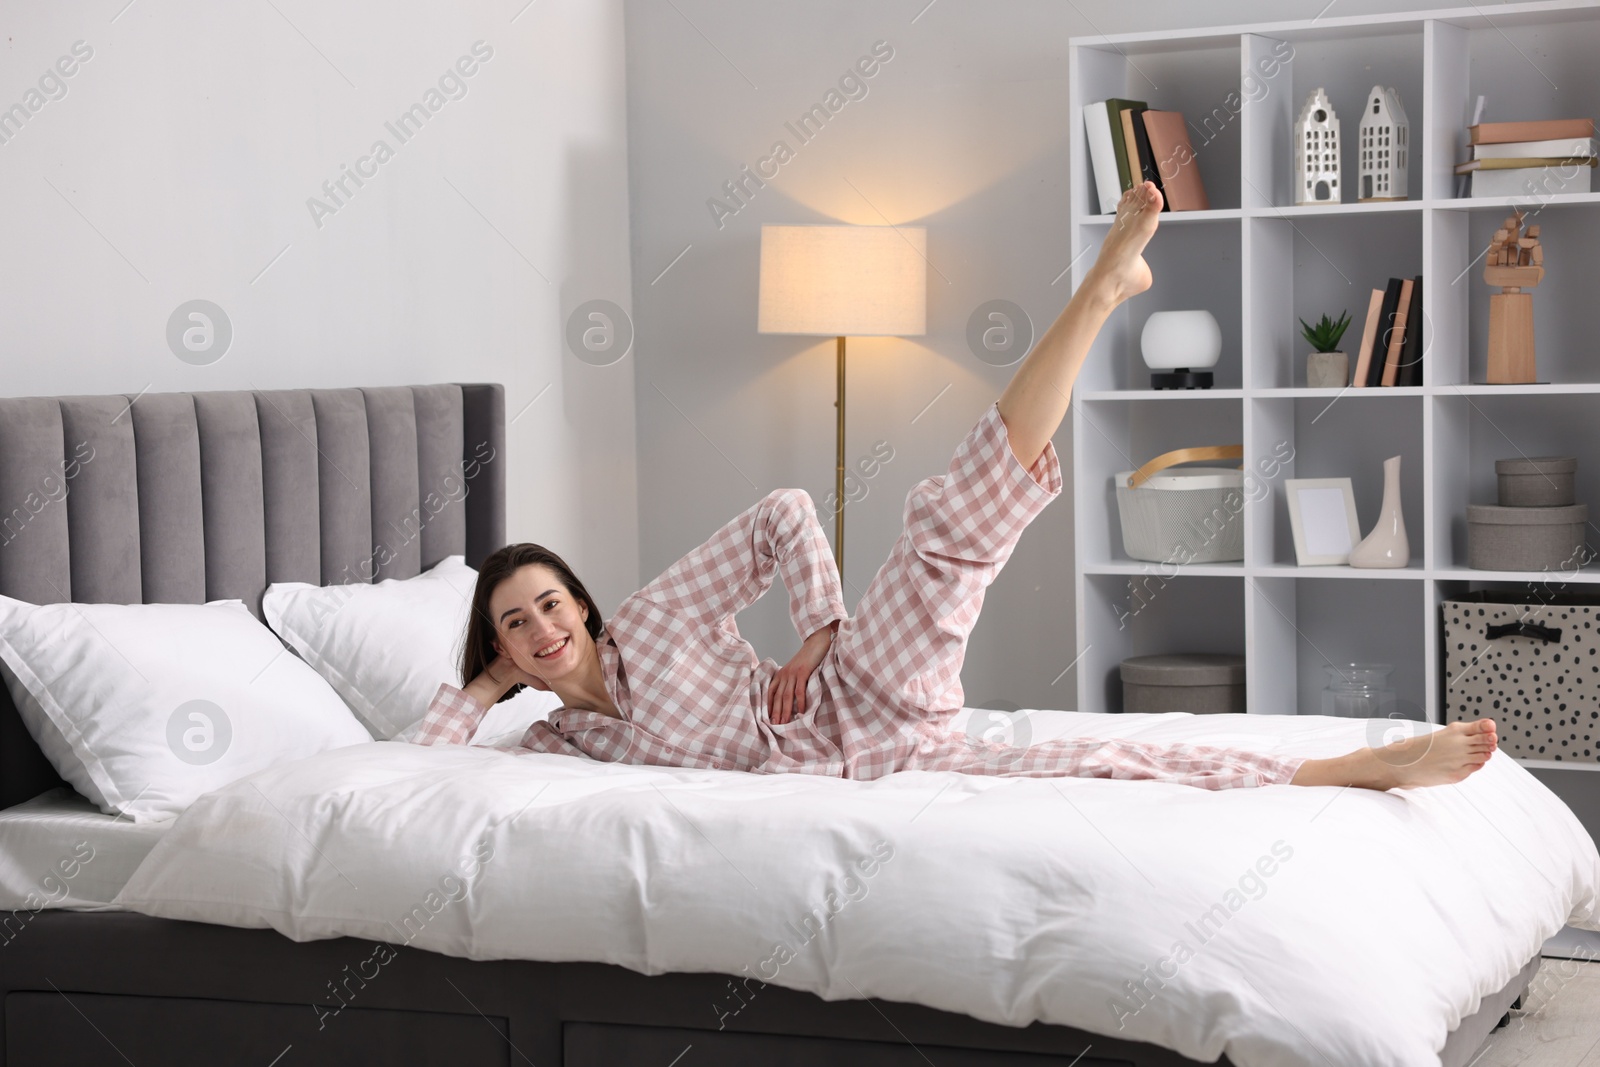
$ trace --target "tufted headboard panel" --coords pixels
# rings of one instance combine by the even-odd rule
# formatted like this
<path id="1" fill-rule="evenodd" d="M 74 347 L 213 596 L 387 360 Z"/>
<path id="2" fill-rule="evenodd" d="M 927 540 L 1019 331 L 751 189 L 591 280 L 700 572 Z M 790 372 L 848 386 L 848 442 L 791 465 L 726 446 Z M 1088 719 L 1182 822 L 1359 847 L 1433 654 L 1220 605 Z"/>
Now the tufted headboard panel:
<path id="1" fill-rule="evenodd" d="M 440 384 L 373 388 L 0 398 L 0 594 L 33 603 L 170 603 L 239 598 L 259 617 L 262 593 L 271 581 L 296 581 L 330 585 L 411 577 L 456 553 L 474 567 L 505 542 L 504 392 L 500 384 Z M 0 807 L 9 807 L 61 781 L 28 734 L 5 687 L 0 685 Z"/>

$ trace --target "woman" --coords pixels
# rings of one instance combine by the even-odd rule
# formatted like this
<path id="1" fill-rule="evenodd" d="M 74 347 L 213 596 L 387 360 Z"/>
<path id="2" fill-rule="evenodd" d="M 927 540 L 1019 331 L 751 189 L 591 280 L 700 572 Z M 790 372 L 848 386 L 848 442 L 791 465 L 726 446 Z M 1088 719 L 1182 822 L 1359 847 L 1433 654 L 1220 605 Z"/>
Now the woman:
<path id="1" fill-rule="evenodd" d="M 1281 783 L 1390 789 L 1457 782 L 1484 765 L 1496 747 L 1495 723 L 1483 719 L 1332 759 L 1277 757 L 1205 746 L 1062 738 L 1022 748 L 978 742 L 948 729 L 964 698 L 957 675 L 985 593 L 1030 521 L 1061 493 L 1062 479 L 1051 439 L 1068 409 L 1071 388 L 1092 341 L 1112 309 L 1153 282 L 1141 253 L 1157 228 L 1162 194 L 1148 181 L 1125 194 L 1094 267 L 1002 394 L 959 445 L 946 474 L 919 482 L 907 496 L 903 532 L 851 618 L 845 610 L 837 571 L 807 493 L 791 489 L 770 493 L 621 605 L 608 624 L 579 580 L 559 557 L 536 545 L 514 544 L 492 554 L 480 569 L 461 665 L 465 689 L 442 685 L 416 735 L 421 744 L 466 743 L 490 706 L 525 685 L 556 692 L 564 706 L 528 730 L 510 750 L 585 755 L 602 760 L 767 772 L 795 771 L 867 779 L 909 768 L 1012 775 L 1152 778 L 1216 789 Z M 733 617 L 767 590 L 781 571 L 802 649 L 785 667 L 760 659 L 739 634 Z"/>

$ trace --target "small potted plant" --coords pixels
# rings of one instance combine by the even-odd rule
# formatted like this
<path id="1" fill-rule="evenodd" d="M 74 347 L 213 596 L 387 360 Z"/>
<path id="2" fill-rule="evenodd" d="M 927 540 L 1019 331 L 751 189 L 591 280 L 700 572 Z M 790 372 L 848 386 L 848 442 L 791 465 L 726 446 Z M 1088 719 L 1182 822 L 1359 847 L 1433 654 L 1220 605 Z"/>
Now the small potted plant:
<path id="1" fill-rule="evenodd" d="M 1351 321 L 1346 310 L 1336 322 L 1324 314 L 1316 325 L 1309 325 L 1301 318 L 1302 334 L 1315 351 L 1307 357 L 1307 386 L 1314 388 L 1343 388 L 1349 384 L 1349 360 L 1346 353 L 1337 348 Z"/>

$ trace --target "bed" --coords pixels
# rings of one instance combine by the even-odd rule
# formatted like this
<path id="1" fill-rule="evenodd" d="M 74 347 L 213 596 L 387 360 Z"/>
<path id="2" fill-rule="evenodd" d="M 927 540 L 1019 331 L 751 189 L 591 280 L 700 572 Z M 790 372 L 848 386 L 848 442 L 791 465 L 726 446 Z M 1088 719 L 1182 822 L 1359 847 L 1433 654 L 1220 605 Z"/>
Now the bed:
<path id="1" fill-rule="evenodd" d="M 580 760 L 377 742 L 324 752 L 205 795 L 169 825 L 119 826 L 65 788 L 0 687 L 0 893 L 13 894 L 0 918 L 3 1062 L 513 1064 L 1117 1064 L 1394 1062 L 1466 1065 L 1530 982 L 1543 940 L 1566 922 L 1599 919 L 1600 857 L 1569 811 L 1503 753 L 1466 786 L 1424 796 L 1279 788 L 1218 794 L 1155 783 L 1026 780 L 912 773 L 870 783 L 595 764 Z M 0 594 L 36 603 L 201 602 L 229 596 L 257 606 L 269 581 L 351 581 L 328 561 L 370 555 L 381 531 L 404 527 L 429 479 L 466 464 L 471 491 L 376 568 L 375 577 L 410 577 L 455 552 L 474 565 L 505 538 L 504 403 L 498 384 L 0 399 L 0 501 L 23 499 L 81 441 L 95 449 L 62 506 L 26 516 L 46 532 L 0 546 Z M 1359 744 L 1362 724 L 1311 717 L 1098 716 L 1038 711 L 1033 734 L 1200 739 L 1320 756 Z M 1191 962 L 1168 953 L 1172 930 L 1210 914 L 1230 927 Z M 469 842 L 481 846 L 471 890 L 416 911 L 441 874 L 466 861 Z M 100 850 L 78 877 L 42 883 L 85 843 Z M 780 928 L 796 935 L 792 961 L 767 953 Z M 1250 875 L 1238 909 L 1225 894 Z"/>

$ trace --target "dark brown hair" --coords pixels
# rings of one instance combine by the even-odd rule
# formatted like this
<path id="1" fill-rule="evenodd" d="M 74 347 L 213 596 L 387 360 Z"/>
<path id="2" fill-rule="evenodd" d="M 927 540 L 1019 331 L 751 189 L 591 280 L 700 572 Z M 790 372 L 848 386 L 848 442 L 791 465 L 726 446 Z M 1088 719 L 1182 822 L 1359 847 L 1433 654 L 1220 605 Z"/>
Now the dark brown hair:
<path id="1" fill-rule="evenodd" d="M 461 686 L 467 685 L 497 657 L 494 647 L 496 629 L 490 613 L 490 598 L 497 587 L 522 567 L 537 564 L 551 569 L 571 596 L 589 608 L 585 628 L 592 639 L 598 639 L 603 623 L 599 608 L 582 583 L 562 558 L 540 545 L 529 543 L 509 544 L 489 555 L 480 566 L 460 658 Z M 523 689 L 520 683 L 512 686 L 501 699 L 507 699 Z"/>

